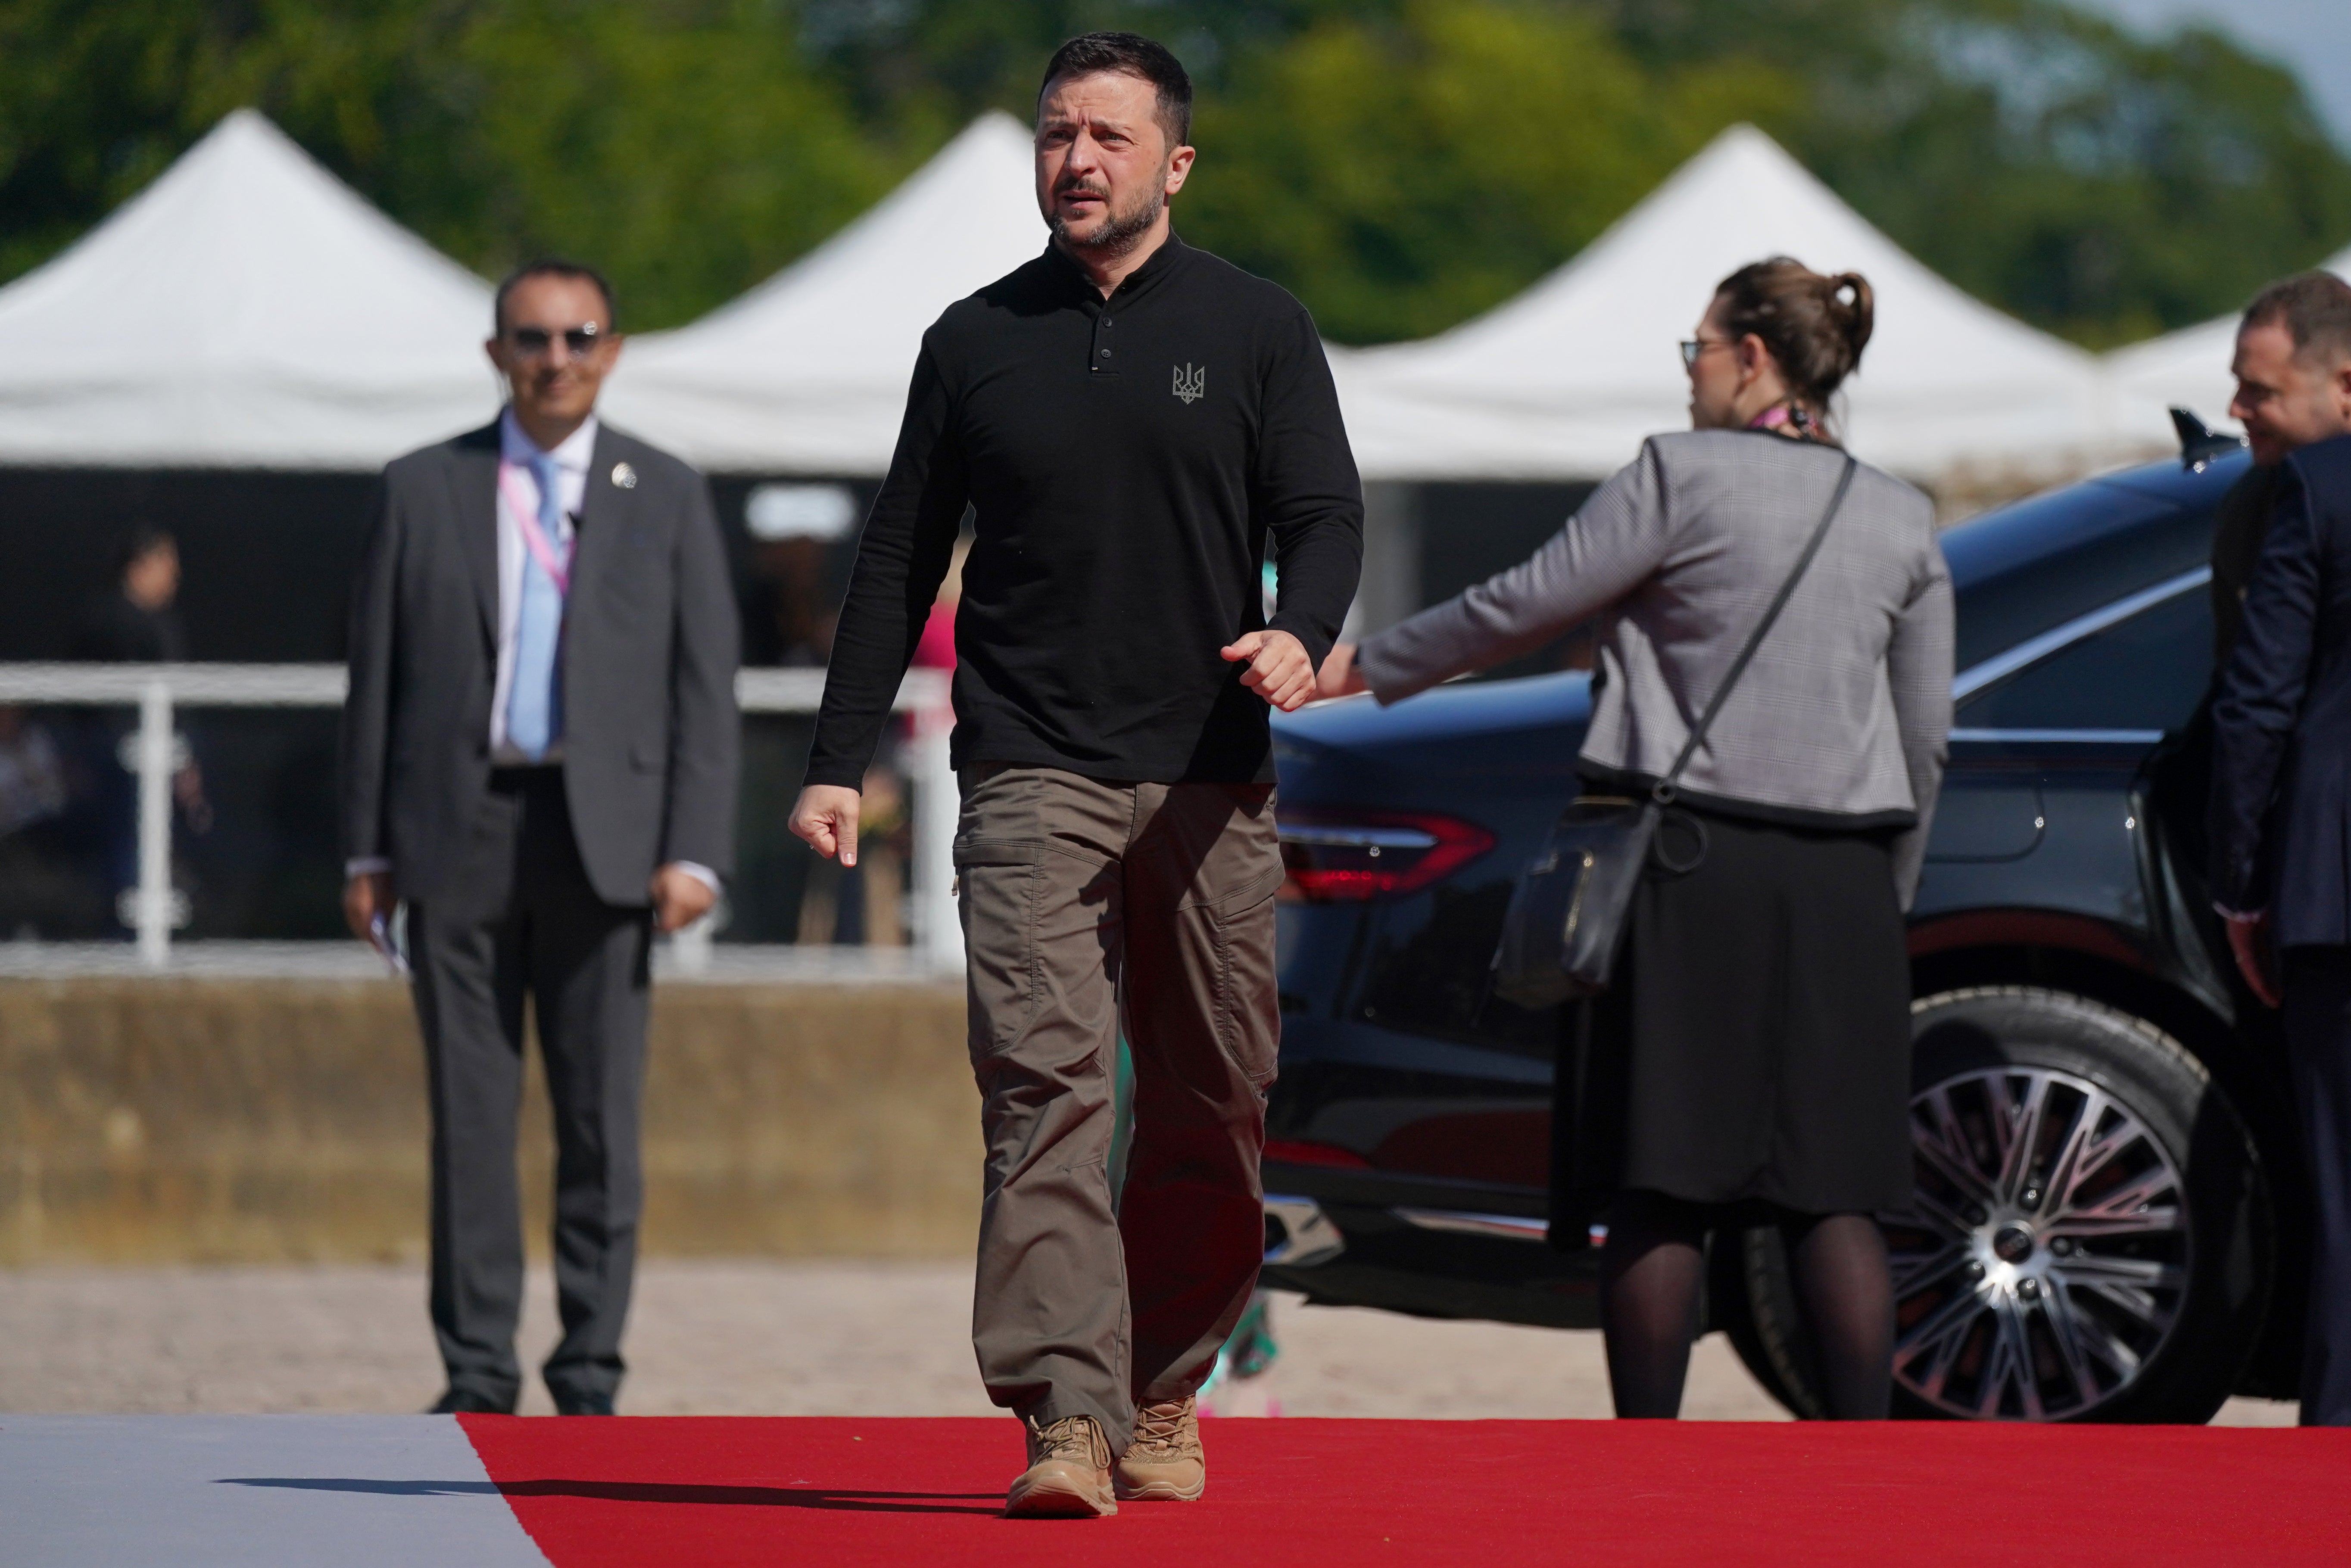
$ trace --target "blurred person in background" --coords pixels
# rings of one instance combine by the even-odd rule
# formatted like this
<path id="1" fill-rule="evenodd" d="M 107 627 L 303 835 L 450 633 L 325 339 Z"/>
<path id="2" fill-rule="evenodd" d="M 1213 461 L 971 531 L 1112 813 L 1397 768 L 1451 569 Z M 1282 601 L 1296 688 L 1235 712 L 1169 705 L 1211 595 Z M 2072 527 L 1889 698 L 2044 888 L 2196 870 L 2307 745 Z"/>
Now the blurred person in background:
<path id="1" fill-rule="evenodd" d="M 1126 1501 L 1194 1500 L 1207 1485 L 1195 1397 L 1250 1301 L 1265 1242 L 1259 1162 L 1279 1039 L 1272 898 L 1283 877 L 1275 826 L 1269 708 L 1301 705 L 1353 594 L 1361 558 L 1362 494 L 1318 332 L 1295 298 L 1176 237 L 1168 208 L 1191 170 L 1189 77 L 1165 47 L 1132 34 L 1102 32 L 1061 46 L 1040 82 L 1035 144 L 1038 201 L 1052 235 L 1041 256 L 951 307 L 925 334 L 893 462 L 864 528 L 793 830 L 825 856 L 857 857 L 862 778 L 970 508 L 976 527 L 955 618 L 954 755 L 964 792 L 955 854 L 968 961 L 970 1058 L 981 1095 L 987 1164 L 974 1305 L 974 1345 L 991 1400 L 1022 1417 L 1029 1465 L 1008 1489 L 1008 1513 L 1101 1516 Z M 1123 1187 L 1112 1190 L 1115 1047 L 1123 1021 L 1136 1073 L 1133 1142 Z M 1280 564 L 1280 599 L 1269 618 L 1259 596 L 1269 536 Z"/>
<path id="2" fill-rule="evenodd" d="M 131 529 L 118 545 L 112 560 L 112 585 L 87 604 L 71 645 L 71 659 L 93 662 L 178 663 L 190 659 L 190 647 L 176 605 L 182 584 L 182 561 L 172 535 L 142 524 Z M 85 724 L 85 770 L 94 790 L 90 805 L 98 818 L 107 886 L 119 935 L 127 935 L 135 922 L 118 906 L 139 881 L 138 793 L 135 775 L 120 754 L 123 741 L 136 728 L 133 719 L 115 709 Z M 176 736 L 183 755 L 172 779 L 176 829 L 201 835 L 211 830 L 212 811 L 193 748 Z"/>
<path id="3" fill-rule="evenodd" d="M 710 910 L 732 857 L 740 740 L 734 695 L 739 618 L 708 485 L 679 460 L 598 421 L 595 400 L 620 351 L 610 287 L 593 268 L 548 260 L 519 268 L 497 290 L 489 354 L 511 391 L 496 421 L 389 464 L 354 587 L 341 758 L 346 919 L 354 934 L 387 950 L 394 901 L 402 902 L 432 1109 L 431 1314 L 448 1380 L 436 1412 L 512 1412 L 522 1385 L 513 1344 L 524 1280 L 515 1142 L 528 997 L 555 1118 L 555 1277 L 563 1334 L 542 1374 L 560 1414 L 611 1415 L 625 1367 L 620 1347 L 632 1289 L 642 1195 L 639 1146 L 653 931 L 674 931 Z"/>
<path id="4" fill-rule="evenodd" d="M 182 578 L 181 561 L 174 536 L 160 529 L 141 524 L 128 533 L 115 549 L 110 587 L 87 605 L 72 645 L 72 659 L 89 661 L 155 663 L 183 662 L 189 658 L 187 637 L 175 607 Z"/>
<path id="5" fill-rule="evenodd" d="M 1894 1319 L 1888 1256 L 1874 1213 L 1908 1204 L 1909 974 L 1903 916 L 1915 892 L 1943 769 L 1951 708 L 1954 604 L 1928 496 L 1841 452 L 1829 426 L 1831 397 L 1856 369 L 1874 326 L 1871 290 L 1857 274 L 1823 277 L 1782 256 L 1726 277 L 1682 350 L 1691 386 L 1692 432 L 1655 437 L 1530 560 L 1362 642 L 1338 645 L 1320 673 L 1323 696 L 1370 691 L 1384 704 L 1540 647 L 1587 617 L 1599 616 L 1600 666 L 1579 771 L 1591 794 L 1640 798 L 1660 781 L 1826 514 L 1822 546 L 1695 755 L 1659 836 L 1676 865 L 1652 863 L 1636 894 L 1618 975 L 1584 1017 L 1597 1068 L 1579 1085 L 1563 1054 L 1552 1226 L 1554 1244 L 1581 1246 L 1594 1195 L 1608 1193 L 1602 1317 L 1616 1414 L 1633 1418 L 1677 1416 L 1698 1312 L 1708 1231 L 1771 1223 L 1784 1228 L 1834 1417 L 1882 1418 L 1889 1414 Z"/>
<path id="6" fill-rule="evenodd" d="M 2327 275 L 2305 275 L 2266 289 L 2248 311 L 2237 363 L 2242 387 L 2233 411 L 2246 422 L 2268 501 L 2265 534 L 2235 601 L 2236 623 L 2211 714 L 2213 752 L 2210 836 L 2212 889 L 2244 984 L 2270 1008 L 2282 1008 L 2286 1054 L 2312 1179 L 2314 1232 L 2300 1398 L 2304 1425 L 2351 1425 L 2351 287 Z"/>
<path id="7" fill-rule="evenodd" d="M 66 753 L 50 728 L 20 706 L 0 706 L 0 940 L 29 940 L 92 935 L 105 919 L 86 878 L 76 875 L 68 820 L 70 768 Z"/>
<path id="8" fill-rule="evenodd" d="M 770 483 L 754 488 L 746 504 L 745 523 L 751 543 L 749 568 L 753 601 L 745 642 L 746 664 L 820 669 L 829 661 L 836 614 L 829 579 L 831 555 L 852 534 L 856 522 L 855 499 L 841 485 Z"/>

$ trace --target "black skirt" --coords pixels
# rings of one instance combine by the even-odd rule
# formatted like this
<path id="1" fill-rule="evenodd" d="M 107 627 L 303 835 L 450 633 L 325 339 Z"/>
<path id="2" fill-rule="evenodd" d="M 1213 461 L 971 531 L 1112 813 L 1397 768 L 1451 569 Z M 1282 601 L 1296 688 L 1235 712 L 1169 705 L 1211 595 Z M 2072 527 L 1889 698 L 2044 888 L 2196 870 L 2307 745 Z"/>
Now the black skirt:
<path id="1" fill-rule="evenodd" d="M 1554 1233 L 1573 1237 L 1617 1189 L 1642 1189 L 1703 1204 L 1768 1205 L 1808 1214 L 1902 1209 L 1910 1198 L 1908 963 L 1886 833 L 1812 831 L 1677 807 L 1661 835 L 1662 857 L 1686 863 L 1701 833 L 1705 850 L 1695 867 L 1678 874 L 1653 866 L 1636 894 L 1622 965 L 1608 993 L 1581 1008 L 1561 1064 L 1554 1166 Z"/>

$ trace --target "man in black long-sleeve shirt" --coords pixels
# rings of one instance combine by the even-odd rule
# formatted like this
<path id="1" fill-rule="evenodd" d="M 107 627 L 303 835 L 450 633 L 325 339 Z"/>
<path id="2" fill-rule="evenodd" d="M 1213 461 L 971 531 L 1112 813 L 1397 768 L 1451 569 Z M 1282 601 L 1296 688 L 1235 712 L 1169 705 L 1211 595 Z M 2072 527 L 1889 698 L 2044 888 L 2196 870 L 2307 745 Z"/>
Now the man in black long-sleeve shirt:
<path id="1" fill-rule="evenodd" d="M 1063 46 L 1045 72 L 1037 140 L 1040 202 L 1054 237 L 1040 257 L 950 308 L 925 336 L 894 461 L 862 538 L 794 829 L 822 853 L 854 859 L 859 784 L 969 506 L 977 523 L 956 620 L 954 756 L 965 794 L 955 853 L 969 961 L 970 1044 L 988 1149 L 973 1332 L 990 1397 L 1025 1419 L 1031 1462 L 1007 1499 L 1010 1512 L 1101 1514 L 1127 1500 L 1194 1499 L 1206 1482 L 1192 1398 L 1248 1302 L 1263 1244 L 1258 1159 L 1278 1040 L 1271 898 L 1283 876 L 1274 830 L 1268 706 L 1301 705 L 1354 592 L 1361 551 L 1361 492 L 1318 334 L 1295 298 L 1174 237 L 1166 206 L 1190 171 L 1188 79 L 1167 50 L 1131 34 L 1093 34 Z M 1113 1063 L 1122 1024 L 1135 1062 L 1135 1125 L 1123 1190 L 1109 1188 Z M 1269 623 L 1259 578 L 1271 537 L 1280 596 Z"/>

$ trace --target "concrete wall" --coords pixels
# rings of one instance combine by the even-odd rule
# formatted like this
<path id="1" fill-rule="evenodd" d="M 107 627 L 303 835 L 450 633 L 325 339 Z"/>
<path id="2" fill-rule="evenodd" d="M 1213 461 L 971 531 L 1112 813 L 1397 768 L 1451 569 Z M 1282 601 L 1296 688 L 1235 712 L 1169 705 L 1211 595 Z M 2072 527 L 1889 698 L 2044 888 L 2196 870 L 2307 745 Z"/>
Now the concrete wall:
<path id="1" fill-rule="evenodd" d="M 386 981 L 146 980 L 0 981 L 0 1266 L 94 1262 L 146 1262 L 415 1259 L 425 1251 L 427 1124 L 421 1050 L 405 989 Z M 967 1251 L 976 1227 L 981 1153 L 960 986 L 674 985 L 656 990 L 645 1112 L 646 1252 L 660 1255 L 946 1255 Z M 534 1061 L 520 1135 L 528 1233 L 535 1255 L 545 1252 L 552 1156 L 546 1102 Z"/>

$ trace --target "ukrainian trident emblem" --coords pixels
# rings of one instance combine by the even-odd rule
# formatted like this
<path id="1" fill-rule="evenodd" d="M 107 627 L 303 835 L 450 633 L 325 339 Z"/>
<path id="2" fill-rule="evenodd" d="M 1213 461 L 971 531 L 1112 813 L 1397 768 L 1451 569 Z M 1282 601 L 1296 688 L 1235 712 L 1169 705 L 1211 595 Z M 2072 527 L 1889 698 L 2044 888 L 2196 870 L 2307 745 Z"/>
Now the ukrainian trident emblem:
<path id="1" fill-rule="evenodd" d="M 1187 363 L 1173 369 L 1173 395 L 1188 405 L 1205 395 L 1205 365 L 1196 369 Z"/>

